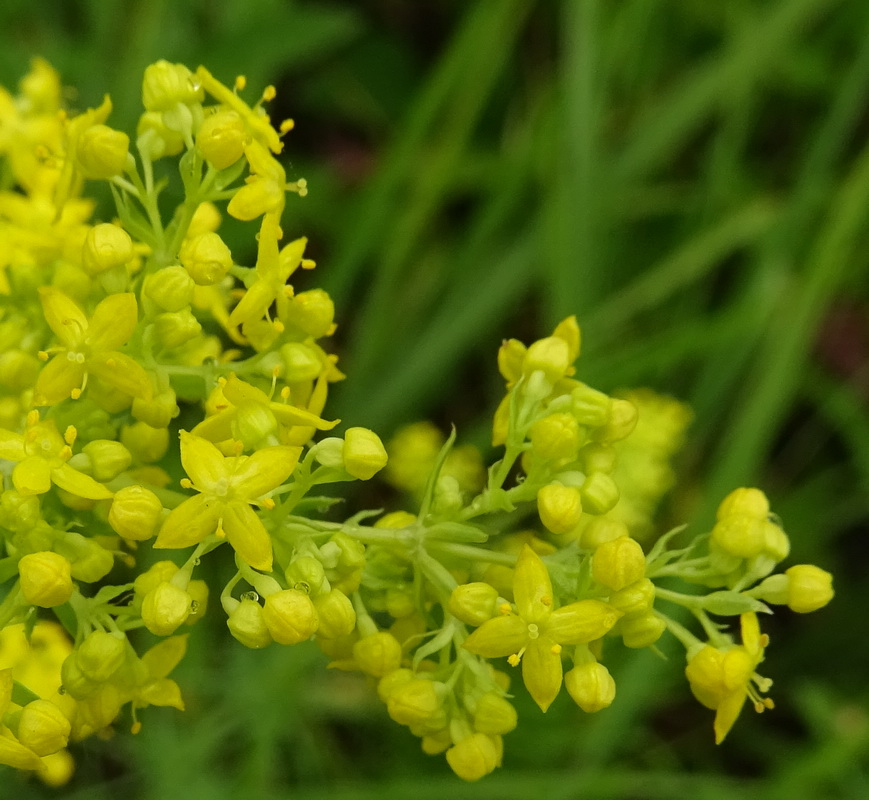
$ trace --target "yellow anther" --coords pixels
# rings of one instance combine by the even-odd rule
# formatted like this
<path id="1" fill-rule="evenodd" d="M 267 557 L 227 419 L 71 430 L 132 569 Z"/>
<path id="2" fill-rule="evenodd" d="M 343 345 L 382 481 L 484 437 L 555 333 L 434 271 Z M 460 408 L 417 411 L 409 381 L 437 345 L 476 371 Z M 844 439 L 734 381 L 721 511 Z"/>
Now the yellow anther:
<path id="1" fill-rule="evenodd" d="M 217 380 L 218 385 L 222 388 L 226 385 L 227 381 L 227 379 L 223 377 L 219 377 Z"/>
<path id="2" fill-rule="evenodd" d="M 72 450 L 69 445 L 65 445 L 59 452 L 59 457 L 64 460 L 67 460 L 72 457 Z"/>
<path id="3" fill-rule="evenodd" d="M 499 605 L 498 610 L 500 614 L 506 616 L 512 614 L 512 609 L 510 603 L 505 602 Z"/>
<path id="4" fill-rule="evenodd" d="M 131 727 L 131 733 L 134 735 L 138 734 L 142 728 L 142 723 L 138 720 L 133 723 Z"/>
<path id="5" fill-rule="evenodd" d="M 238 75 L 235 79 L 234 83 L 234 87 L 235 91 L 242 91 L 246 88 L 247 82 L 246 76 L 242 75 Z"/>
<path id="6" fill-rule="evenodd" d="M 286 119 L 281 122 L 279 129 L 282 134 L 286 134 L 295 128 L 295 123 L 293 119 Z"/>
<path id="7" fill-rule="evenodd" d="M 268 85 L 263 91 L 262 96 L 262 100 L 267 102 L 273 100 L 276 95 L 276 88 L 272 85 Z"/>
<path id="8" fill-rule="evenodd" d="M 39 421 L 40 417 L 38 410 L 34 409 L 27 414 L 26 422 L 28 426 L 32 426 L 36 425 Z"/>
<path id="9" fill-rule="evenodd" d="M 70 396 L 72 400 L 77 400 L 81 397 L 82 391 L 80 388 L 73 388 L 70 392 Z"/>
<path id="10" fill-rule="evenodd" d="M 316 263 L 313 259 L 302 259 L 301 264 L 302 269 L 310 270 L 316 268 Z"/>
<path id="11" fill-rule="evenodd" d="M 281 321 L 276 319 L 272 323 L 274 328 L 278 333 L 282 333 L 285 329 L 284 325 Z"/>
<path id="12" fill-rule="evenodd" d="M 75 441 L 77 437 L 77 429 L 73 425 L 69 425 L 66 429 L 63 437 L 67 444 L 71 446 Z"/>
<path id="13" fill-rule="evenodd" d="M 520 662 L 520 658 L 521 658 L 519 654 L 512 654 L 507 659 L 509 664 L 514 667 L 518 666 Z"/>
<path id="14" fill-rule="evenodd" d="M 189 478 L 185 477 L 180 480 L 180 484 L 182 488 L 189 489 L 194 489 L 194 484 Z"/>
<path id="15" fill-rule="evenodd" d="M 45 351 L 39 351 L 37 355 L 38 355 L 39 360 L 44 361 L 48 361 L 49 357 L 49 354 Z"/>
<path id="16" fill-rule="evenodd" d="M 559 655 L 562 651 L 562 647 L 561 645 L 556 643 L 552 647 L 550 652 L 554 655 Z"/>
<path id="17" fill-rule="evenodd" d="M 284 386 L 280 391 L 280 395 L 283 400 L 288 400 L 290 396 L 290 389 L 288 386 Z"/>
<path id="18" fill-rule="evenodd" d="M 547 606 L 551 606 L 553 601 L 551 597 L 546 595 L 545 595 L 540 598 L 540 602 L 544 605 Z"/>
<path id="19" fill-rule="evenodd" d="M 261 505 L 268 510 L 273 510 L 275 507 L 275 501 L 271 498 L 266 498 L 261 501 Z"/>

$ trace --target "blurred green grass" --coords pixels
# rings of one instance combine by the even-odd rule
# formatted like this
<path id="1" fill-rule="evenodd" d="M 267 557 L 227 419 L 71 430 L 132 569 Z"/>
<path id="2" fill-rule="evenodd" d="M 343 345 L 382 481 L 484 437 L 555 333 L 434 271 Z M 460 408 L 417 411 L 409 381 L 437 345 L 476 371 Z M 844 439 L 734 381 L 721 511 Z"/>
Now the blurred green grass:
<path id="1" fill-rule="evenodd" d="M 742 720 L 723 747 L 713 748 L 710 715 L 690 698 L 677 654 L 669 664 L 641 652 L 614 664 L 620 697 L 610 710 L 590 718 L 559 701 L 545 718 L 525 703 L 520 730 L 506 738 L 506 766 L 479 785 L 458 787 L 441 759 L 422 756 L 414 739 L 390 723 L 360 681 L 326 672 L 315 648 L 250 653 L 226 641 L 218 615 L 194 632 L 195 645 L 179 672 L 191 711 L 146 711 L 144 733 L 80 746 L 76 779 L 58 793 L 2 773 L 0 798 L 142 798 L 257 798 L 427 798 L 458 791 L 462 798 L 677 798 L 861 798 L 869 795 L 865 625 L 869 468 L 869 5 L 858 0 L 622 0 L 480 0 L 473 2 L 226 0 L 6 0 L 0 7 L 0 83 L 13 86 L 34 54 L 48 58 L 77 90 L 72 105 L 96 104 L 106 90 L 115 102 L 114 125 L 132 128 L 138 111 L 140 71 L 157 57 L 205 65 L 223 80 L 243 71 L 253 92 L 270 81 L 279 87 L 276 116 L 298 121 L 286 149 L 291 173 L 308 177 L 310 197 L 290 204 L 284 226 L 290 235 L 307 234 L 320 266 L 309 280 L 334 294 L 341 324 L 336 339 L 348 379 L 334 395 L 333 414 L 386 435 L 402 423 L 427 416 L 485 447 L 489 416 L 501 392 L 493 357 L 502 336 L 538 337 L 568 313 L 578 313 L 585 340 L 579 377 L 605 390 L 645 384 L 689 402 L 697 414 L 680 466 L 683 482 L 664 511 L 664 523 L 693 513 L 702 521 L 729 488 L 753 483 L 767 490 L 793 541 L 792 561 L 815 561 L 837 574 L 837 600 L 814 618 L 775 620 L 767 671 L 775 677 L 776 712 Z M 254 251 L 250 233 L 233 228 L 233 252 Z"/>

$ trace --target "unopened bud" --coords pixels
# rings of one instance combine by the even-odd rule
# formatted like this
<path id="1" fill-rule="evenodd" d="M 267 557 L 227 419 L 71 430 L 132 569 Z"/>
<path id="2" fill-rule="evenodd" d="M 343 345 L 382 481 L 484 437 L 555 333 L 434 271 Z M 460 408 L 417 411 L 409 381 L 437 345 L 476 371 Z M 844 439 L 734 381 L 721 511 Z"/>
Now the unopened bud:
<path id="1" fill-rule="evenodd" d="M 225 169 L 238 161 L 244 153 L 245 138 L 247 134 L 242 119 L 235 111 L 225 110 L 212 114 L 204 119 L 197 134 L 196 143 L 207 162 L 217 169 Z"/>
<path id="2" fill-rule="evenodd" d="M 353 647 L 353 657 L 360 669 L 367 674 L 377 677 L 382 677 L 400 668 L 402 653 L 401 645 L 395 637 L 386 632 L 378 632 L 368 636 L 364 637 L 355 643 Z"/>
<path id="3" fill-rule="evenodd" d="M 180 253 L 180 260 L 196 284 L 203 286 L 213 285 L 223 279 L 233 265 L 231 252 L 219 235 L 213 232 L 207 232 L 185 241 Z"/>
<path id="4" fill-rule="evenodd" d="M 542 371 L 547 381 L 554 383 L 564 377 L 571 364 L 568 345 L 564 340 L 558 337 L 546 337 L 531 344 L 525 353 L 522 365 L 522 374 L 529 376 L 536 371 Z"/>
<path id="5" fill-rule="evenodd" d="M 498 765 L 500 760 L 499 749 L 495 738 L 482 733 L 474 733 L 460 741 L 446 751 L 446 758 L 450 767 L 457 776 L 469 782 L 479 780 L 492 772 Z"/>
<path id="6" fill-rule="evenodd" d="M 719 521 L 733 515 L 745 515 L 757 519 L 767 519 L 770 511 L 769 503 L 765 495 L 761 490 L 754 488 L 737 488 L 726 496 L 717 509 L 716 516 Z"/>
<path id="7" fill-rule="evenodd" d="M 97 630 L 90 633 L 78 648 L 76 656 L 77 664 L 84 676 L 90 680 L 100 684 L 109 680 L 122 665 L 125 661 L 127 650 L 127 643 L 125 639 L 106 632 Z"/>
<path id="8" fill-rule="evenodd" d="M 657 641 L 666 629 L 666 623 L 651 611 L 646 614 L 622 620 L 619 631 L 622 636 L 625 646 L 636 649 L 651 646 Z"/>
<path id="9" fill-rule="evenodd" d="M 612 509 L 617 504 L 620 495 L 619 490 L 613 479 L 606 472 L 591 472 L 586 478 L 580 489 L 583 509 L 590 514 L 599 515 L 604 514 Z"/>
<path id="10" fill-rule="evenodd" d="M 146 628 L 152 633 L 159 636 L 167 636 L 173 633 L 185 622 L 191 611 L 192 599 L 187 591 L 170 582 L 162 582 L 144 596 L 142 605 L 141 616 Z"/>
<path id="11" fill-rule="evenodd" d="M 72 595 L 74 588 L 71 576 L 71 564 L 67 559 L 55 552 L 45 551 L 26 555 L 21 558 L 18 564 L 21 592 L 28 603 L 45 608 L 55 607 L 66 603 Z"/>
<path id="12" fill-rule="evenodd" d="M 484 694 L 477 702 L 473 717 L 473 725 L 476 732 L 492 735 L 504 735 L 513 730 L 517 724 L 517 713 L 515 708 L 504 696 L 497 692 L 491 691 Z"/>
<path id="13" fill-rule="evenodd" d="M 253 649 L 261 649 L 272 643 L 273 639 L 265 620 L 262 606 L 254 600 L 249 598 L 243 598 L 238 605 L 228 616 L 227 625 L 233 637 L 246 647 Z"/>
<path id="14" fill-rule="evenodd" d="M 22 710 L 17 729 L 17 737 L 20 742 L 41 757 L 53 754 L 67 745 L 71 729 L 71 723 L 58 707 L 47 700 L 40 699 L 29 702 Z"/>
<path id="15" fill-rule="evenodd" d="M 154 493 L 139 485 L 131 485 L 118 490 L 114 495 L 108 515 L 108 521 L 113 530 L 125 539 L 137 541 L 146 541 L 154 536 L 160 523 L 163 510 L 162 503 Z"/>
<path id="16" fill-rule="evenodd" d="M 387 465 L 388 456 L 382 442 L 377 434 L 366 428 L 354 427 L 348 429 L 345 434 L 342 454 L 345 470 L 352 476 L 362 480 L 368 480 Z"/>
<path id="17" fill-rule="evenodd" d="M 82 261 L 85 268 L 90 274 L 95 275 L 104 271 L 128 263 L 134 256 L 132 239 L 124 229 L 114 224 L 103 223 L 96 225 L 88 231 L 82 251 Z"/>
<path id="18" fill-rule="evenodd" d="M 348 635 L 354 630 L 356 623 L 356 614 L 351 601 L 344 593 L 337 589 L 333 589 L 313 599 L 319 619 L 318 636 L 329 638 L 335 638 Z"/>
<path id="19" fill-rule="evenodd" d="M 188 306 L 193 298 L 195 284 L 188 271 L 180 265 L 174 265 L 159 270 L 147 276 L 143 285 L 143 293 L 164 311 L 173 312 L 181 311 Z"/>
<path id="20" fill-rule="evenodd" d="M 566 687 L 571 697 L 581 709 L 587 713 L 595 713 L 611 705 L 615 697 L 616 688 L 614 680 L 605 666 L 595 661 L 590 661 L 576 666 L 565 674 L 564 678 Z"/>
<path id="21" fill-rule="evenodd" d="M 101 124 L 97 124 L 86 129 L 80 137 L 76 153 L 78 164 L 86 178 L 95 179 L 108 179 L 121 174 L 125 169 L 129 152 L 129 137 L 124 133 Z"/>
<path id="22" fill-rule="evenodd" d="M 579 522 L 582 515 L 582 501 L 580 491 L 574 487 L 554 483 L 543 487 L 537 492 L 537 503 L 538 513 L 543 524 L 550 532 L 557 534 L 564 534 L 573 530 Z"/>
<path id="23" fill-rule="evenodd" d="M 637 541 L 628 537 L 622 537 L 615 540 L 601 544 L 595 551 L 592 562 L 592 575 L 597 582 L 614 591 L 618 591 L 642 579 L 645 573 L 645 558 L 642 548 Z"/>
<path id="24" fill-rule="evenodd" d="M 304 592 L 293 588 L 276 592 L 266 597 L 263 615 L 270 634 L 276 642 L 286 645 L 297 644 L 310 638 L 316 633 L 319 623 L 318 614 L 310 597 Z"/>

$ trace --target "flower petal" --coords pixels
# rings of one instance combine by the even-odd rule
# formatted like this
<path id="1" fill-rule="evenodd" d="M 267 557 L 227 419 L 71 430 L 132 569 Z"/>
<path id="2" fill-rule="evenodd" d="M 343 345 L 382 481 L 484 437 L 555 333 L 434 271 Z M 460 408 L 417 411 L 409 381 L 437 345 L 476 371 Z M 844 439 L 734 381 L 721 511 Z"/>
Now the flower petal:
<path id="1" fill-rule="evenodd" d="M 12 473 L 12 483 L 21 495 L 36 495 L 43 494 L 49 491 L 51 484 L 51 467 L 47 459 L 36 456 L 29 456 L 17 464 Z"/>
<path id="2" fill-rule="evenodd" d="M 95 351 L 115 351 L 130 339 L 135 329 L 138 319 L 138 309 L 135 295 L 131 293 L 122 293 L 108 296 L 97 305 L 91 317 L 86 340 Z"/>
<path id="3" fill-rule="evenodd" d="M 714 727 L 716 744 L 720 744 L 724 739 L 729 731 L 733 726 L 740 713 L 746 698 L 746 691 L 737 691 L 726 695 L 718 707 L 715 716 Z"/>
<path id="4" fill-rule="evenodd" d="M 545 635 L 529 643 L 527 649 L 522 658 L 522 668 L 523 680 L 529 693 L 544 713 L 557 696 L 562 685 L 563 671 L 560 649 L 550 637 Z"/>
<path id="5" fill-rule="evenodd" d="M 197 487 L 201 490 L 208 490 L 214 488 L 219 481 L 229 479 L 223 455 L 213 444 L 205 439 L 182 430 L 180 434 L 181 460 L 186 473 Z"/>
<path id="6" fill-rule="evenodd" d="M 230 483 L 236 495 L 250 502 L 284 483 L 296 467 L 300 453 L 299 447 L 274 446 L 257 451 L 247 458 L 238 460 L 236 468 L 230 478 Z"/>
<path id="7" fill-rule="evenodd" d="M 73 390 L 82 387 L 85 371 L 85 364 L 68 358 L 66 353 L 60 353 L 44 366 L 40 372 L 35 385 L 35 400 L 38 405 L 52 405 L 70 397 Z"/>
<path id="8" fill-rule="evenodd" d="M 167 678 L 163 678 L 146 683 L 138 693 L 138 699 L 148 705 L 163 707 L 173 707 L 181 711 L 186 710 L 180 688 L 176 682 Z"/>
<path id="9" fill-rule="evenodd" d="M 472 653 L 488 658 L 506 656 L 518 653 L 526 643 L 528 635 L 528 626 L 520 617 L 513 615 L 496 617 L 485 622 L 466 639 L 463 646 Z"/>
<path id="10" fill-rule="evenodd" d="M 5 765 L 24 770 L 39 770 L 42 766 L 42 760 L 31 750 L 12 738 L 10 735 L 4 735 L 0 732 L 0 765 Z"/>
<path id="11" fill-rule="evenodd" d="M 261 390 L 241 380 L 235 374 L 231 374 L 223 388 L 223 394 L 233 405 L 238 406 L 248 403 L 264 405 L 268 405 L 270 401 L 268 396 Z"/>
<path id="12" fill-rule="evenodd" d="M 53 287 L 40 287 L 39 292 L 45 318 L 47 323 L 60 342 L 68 348 L 73 349 L 81 343 L 88 328 L 88 322 L 84 313 L 78 305 L 64 293 Z"/>
<path id="13" fill-rule="evenodd" d="M 166 678 L 182 659 L 187 650 L 188 634 L 169 636 L 159 642 L 142 655 L 141 659 L 147 668 L 150 675 L 154 678 Z"/>
<path id="14" fill-rule="evenodd" d="M 87 475 L 73 468 L 65 463 L 58 466 L 51 470 L 52 481 L 60 488 L 78 497 L 95 500 L 112 498 L 113 493 L 103 485 Z"/>
<path id="15" fill-rule="evenodd" d="M 130 357 L 118 351 L 93 354 L 88 361 L 87 367 L 89 371 L 106 383 L 131 397 L 149 400 L 153 397 L 153 388 L 147 373 L 139 363 Z"/>
<path id="16" fill-rule="evenodd" d="M 571 645 L 587 643 L 604 636 L 616 623 L 622 615 L 618 610 L 606 603 L 597 600 L 590 599 L 575 602 L 554 611 L 546 624 L 546 633 L 560 644 Z"/>
<path id="17" fill-rule="evenodd" d="M 195 436 L 202 438 L 214 443 L 224 441 L 232 438 L 232 422 L 237 414 L 237 409 L 233 408 L 228 408 L 206 418 L 194 427 L 190 433 Z"/>
<path id="18" fill-rule="evenodd" d="M 26 456 L 26 452 L 24 446 L 24 439 L 23 435 L 4 429 L 0 429 L 0 459 L 4 459 L 17 462 L 23 460 Z"/>
<path id="19" fill-rule="evenodd" d="M 338 424 L 339 420 L 329 421 L 323 419 L 309 411 L 288 404 L 276 403 L 270 403 L 269 408 L 277 420 L 282 424 L 288 426 L 295 426 L 302 425 L 312 427 L 322 431 L 330 430 Z"/>
<path id="20" fill-rule="evenodd" d="M 519 557 L 515 569 L 513 586 L 514 592 L 514 599 L 519 615 L 525 619 L 527 623 L 535 623 L 544 621 L 552 611 L 553 596 L 550 578 L 546 567 L 538 555 L 526 544 Z"/>
<path id="21" fill-rule="evenodd" d="M 199 542 L 207 536 L 215 532 L 223 505 L 204 495 L 198 494 L 184 501 L 170 513 L 164 521 L 153 547 L 160 549 L 172 549 L 188 547 Z"/>
<path id="22" fill-rule="evenodd" d="M 261 571 L 270 572 L 272 568 L 272 546 L 271 539 L 261 520 L 250 506 L 244 503 L 236 502 L 227 504 L 224 511 L 222 522 L 228 540 L 242 560 Z"/>

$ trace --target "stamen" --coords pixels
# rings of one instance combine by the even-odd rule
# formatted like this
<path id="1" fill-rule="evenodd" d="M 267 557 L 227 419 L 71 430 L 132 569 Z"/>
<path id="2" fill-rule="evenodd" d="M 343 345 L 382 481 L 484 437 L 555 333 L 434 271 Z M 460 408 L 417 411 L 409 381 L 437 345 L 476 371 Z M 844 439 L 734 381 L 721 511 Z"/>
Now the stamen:
<path id="1" fill-rule="evenodd" d="M 237 92 L 242 91 L 246 88 L 247 82 L 247 78 L 243 75 L 239 75 L 235 78 L 234 85 L 234 90 Z"/>
<path id="2" fill-rule="evenodd" d="M 289 132 L 294 129 L 295 123 L 293 119 L 286 119 L 280 123 L 279 129 L 281 134 L 285 134 Z"/>

